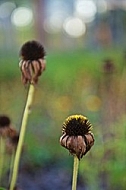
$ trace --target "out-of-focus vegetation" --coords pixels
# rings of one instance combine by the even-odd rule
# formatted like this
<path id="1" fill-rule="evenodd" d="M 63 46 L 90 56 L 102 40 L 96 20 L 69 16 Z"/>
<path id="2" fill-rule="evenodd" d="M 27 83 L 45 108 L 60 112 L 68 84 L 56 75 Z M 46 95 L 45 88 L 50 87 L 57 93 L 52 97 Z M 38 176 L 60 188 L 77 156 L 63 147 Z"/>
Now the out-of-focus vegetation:
<path id="1" fill-rule="evenodd" d="M 22 159 L 22 163 L 29 165 L 30 167 L 39 166 L 43 167 L 47 164 L 56 162 L 62 166 L 70 169 L 72 166 L 72 158 L 67 151 L 60 146 L 59 141 L 63 122 L 66 117 L 73 114 L 81 114 L 87 116 L 93 125 L 94 127 L 93 132 L 95 136 L 95 144 L 90 152 L 81 160 L 80 167 L 80 173 L 82 174 L 84 181 L 90 189 L 96 190 L 101 189 L 119 189 L 124 190 L 126 185 L 126 169 L 126 150 L 125 146 L 126 140 L 126 129 L 125 125 L 126 119 L 125 113 L 126 113 L 125 99 L 126 89 L 125 85 L 126 75 L 124 53 L 122 49 L 109 49 L 97 52 L 84 50 L 80 50 L 58 53 L 47 53 L 47 66 L 46 70 L 41 77 L 39 84 L 35 87 L 37 88 L 27 128 L 27 133 L 25 139 L 24 149 Z M 27 87 L 23 86 L 20 80 L 20 72 L 18 66 L 18 60 L 16 56 L 8 57 L 4 56 L 1 57 L 0 70 L 0 112 L 9 115 L 17 129 L 19 129 L 27 93 Z M 105 59 L 112 59 L 112 70 L 104 65 Z"/>

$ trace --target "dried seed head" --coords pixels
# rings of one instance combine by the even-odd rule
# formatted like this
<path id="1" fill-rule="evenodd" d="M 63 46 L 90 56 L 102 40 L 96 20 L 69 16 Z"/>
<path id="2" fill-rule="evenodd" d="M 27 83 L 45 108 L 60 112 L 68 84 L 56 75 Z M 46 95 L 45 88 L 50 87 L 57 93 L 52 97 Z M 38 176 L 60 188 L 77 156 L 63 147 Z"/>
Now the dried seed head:
<path id="1" fill-rule="evenodd" d="M 4 137 L 8 136 L 9 134 L 10 129 L 11 121 L 9 117 L 5 115 L 1 115 L 0 118 L 0 135 Z"/>
<path id="2" fill-rule="evenodd" d="M 24 44 L 23 45 L 20 51 L 20 55 L 22 58 L 22 59 L 26 61 L 31 60 L 31 61 L 40 59 L 44 59 L 45 55 L 45 51 L 43 46 L 38 42 L 34 40 L 33 41 L 29 41 Z"/>
<path id="3" fill-rule="evenodd" d="M 65 121 L 63 124 L 63 133 L 66 133 L 66 135 L 73 136 L 77 136 L 81 135 L 82 136 L 89 132 L 91 130 L 92 126 L 88 119 L 85 117 L 81 115 L 71 115 L 73 116 L 69 116 Z"/>
<path id="4" fill-rule="evenodd" d="M 21 60 L 19 64 L 20 70 L 21 68 L 22 76 L 22 80 L 23 84 L 27 84 L 28 82 L 34 84 L 38 82 L 38 78 L 42 73 L 45 69 L 46 65 L 45 56 L 45 52 L 44 48 L 39 42 L 35 41 L 27 41 L 22 47 L 20 51 L 20 54 Z"/>
<path id="5" fill-rule="evenodd" d="M 85 117 L 81 115 L 72 115 L 67 118 L 63 124 L 63 128 L 62 132 L 63 134 L 60 139 L 60 144 L 64 147 L 69 150 L 70 153 L 77 156 L 78 158 L 79 159 L 83 157 L 90 149 L 93 146 L 94 142 L 94 138 L 93 133 L 91 133 L 92 126 L 88 119 Z"/>
<path id="6" fill-rule="evenodd" d="M 9 126 L 11 122 L 9 117 L 5 115 L 1 115 L 0 118 L 0 128 L 2 128 L 9 127 Z"/>

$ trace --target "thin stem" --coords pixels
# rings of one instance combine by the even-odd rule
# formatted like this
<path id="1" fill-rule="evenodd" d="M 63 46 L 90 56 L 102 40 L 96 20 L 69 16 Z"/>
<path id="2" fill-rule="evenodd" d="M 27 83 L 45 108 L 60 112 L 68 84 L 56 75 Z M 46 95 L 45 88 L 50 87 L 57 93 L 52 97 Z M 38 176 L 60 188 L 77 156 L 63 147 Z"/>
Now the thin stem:
<path id="1" fill-rule="evenodd" d="M 13 151 L 11 155 L 11 156 L 10 160 L 11 158 L 10 163 L 10 167 L 9 180 L 8 181 L 10 185 L 11 180 L 13 167 L 14 163 L 15 151 Z"/>
<path id="2" fill-rule="evenodd" d="M 15 186 L 17 179 L 19 164 L 20 159 L 21 155 L 22 148 L 25 134 L 27 122 L 29 113 L 33 99 L 34 91 L 35 93 L 35 88 L 33 84 L 30 84 L 29 91 L 28 93 L 27 100 L 24 112 L 21 126 L 20 131 L 19 141 L 18 144 L 15 156 L 13 169 L 12 173 L 12 177 L 10 185 L 10 190 L 13 190 Z"/>
<path id="3" fill-rule="evenodd" d="M 79 165 L 79 160 L 76 155 L 75 157 L 74 155 L 74 160 L 73 173 L 73 177 L 72 186 L 72 190 L 76 190 L 77 182 L 78 171 Z"/>
<path id="4" fill-rule="evenodd" d="M 5 144 L 4 140 L 2 136 L 0 136 L 0 186 L 2 182 L 2 176 L 3 170 L 4 160 L 5 148 Z"/>

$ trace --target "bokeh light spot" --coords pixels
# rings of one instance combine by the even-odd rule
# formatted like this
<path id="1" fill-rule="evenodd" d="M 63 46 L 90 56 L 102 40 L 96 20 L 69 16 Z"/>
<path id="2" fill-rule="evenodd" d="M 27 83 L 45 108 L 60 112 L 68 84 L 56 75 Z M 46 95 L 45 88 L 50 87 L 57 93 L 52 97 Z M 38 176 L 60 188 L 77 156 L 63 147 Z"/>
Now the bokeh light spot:
<path id="1" fill-rule="evenodd" d="M 16 8 L 16 5 L 12 2 L 5 2 L 1 4 L 0 7 L 0 18 L 3 19 L 9 17 L 14 9 Z"/>
<path id="2" fill-rule="evenodd" d="M 24 7 L 20 7 L 16 9 L 15 9 L 12 14 L 11 19 L 12 22 L 15 26 L 20 27 L 24 27 L 28 25 L 32 22 L 33 18 L 33 14 L 31 9 Z"/>
<path id="3" fill-rule="evenodd" d="M 66 15 L 63 13 L 65 12 L 59 11 L 56 12 L 51 15 L 51 16 L 46 18 L 44 22 L 44 28 L 46 32 L 51 33 L 57 33 L 61 31 L 62 29 L 64 18 Z"/>
<path id="4" fill-rule="evenodd" d="M 77 0 L 75 4 L 75 8 L 77 15 L 83 18 L 85 22 L 90 22 L 94 20 L 96 12 L 97 12 L 97 9 L 95 3 L 91 0 Z"/>
<path id="5" fill-rule="evenodd" d="M 63 26 L 64 29 L 67 34 L 74 38 L 77 38 L 81 36 L 85 33 L 86 29 L 86 27 L 84 23 L 83 24 L 82 20 L 76 17 L 69 17 L 71 18 L 67 18 L 64 23 Z"/>
<path id="6" fill-rule="evenodd" d="M 99 2 L 98 0 L 97 7 L 99 13 L 103 13 L 107 11 L 107 2 L 104 0 L 100 0 Z"/>

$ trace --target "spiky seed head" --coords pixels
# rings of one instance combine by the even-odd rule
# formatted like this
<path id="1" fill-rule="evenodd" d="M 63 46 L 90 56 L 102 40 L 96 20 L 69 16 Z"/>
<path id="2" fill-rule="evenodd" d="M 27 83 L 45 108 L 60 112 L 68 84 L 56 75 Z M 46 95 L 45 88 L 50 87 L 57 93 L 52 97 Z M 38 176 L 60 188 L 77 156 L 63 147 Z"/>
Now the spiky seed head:
<path id="1" fill-rule="evenodd" d="M 11 128 L 11 121 L 9 117 L 5 115 L 1 115 L 0 118 L 0 136 L 5 137 L 9 137 Z"/>
<path id="2" fill-rule="evenodd" d="M 60 144 L 64 147 L 69 150 L 69 152 L 73 155 L 75 155 L 80 159 L 90 150 L 94 143 L 94 136 L 92 132 L 91 131 L 93 127 L 92 126 L 92 125 L 87 118 L 87 117 L 80 115 L 72 115 L 67 118 L 63 124 L 62 132 L 63 134 L 60 138 Z"/>
<path id="3" fill-rule="evenodd" d="M 63 124 L 63 133 L 66 133 L 66 135 L 73 136 L 83 136 L 87 133 L 92 129 L 92 125 L 86 117 L 81 115 L 71 115 L 73 116 L 69 116 L 65 121 Z"/>
<path id="4" fill-rule="evenodd" d="M 40 59 L 44 59 L 45 55 L 45 51 L 43 45 L 37 41 L 33 40 L 31 41 L 29 41 L 23 44 L 23 46 L 22 46 L 20 51 L 20 55 L 22 59 L 28 61 L 26 60 L 31 60 L 31 61 Z"/>
<path id="5" fill-rule="evenodd" d="M 11 121 L 9 117 L 5 115 L 1 115 L 0 118 L 0 128 L 2 128 L 9 127 L 9 126 L 11 123 Z"/>

